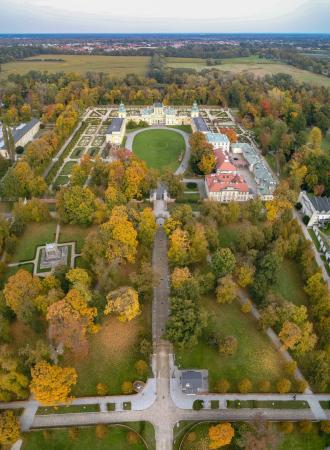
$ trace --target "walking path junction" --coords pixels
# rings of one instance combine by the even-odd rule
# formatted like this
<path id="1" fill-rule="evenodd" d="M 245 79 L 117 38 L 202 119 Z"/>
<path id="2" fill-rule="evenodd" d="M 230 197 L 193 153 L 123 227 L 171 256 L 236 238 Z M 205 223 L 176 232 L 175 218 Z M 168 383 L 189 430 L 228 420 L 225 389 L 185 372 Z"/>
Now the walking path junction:
<path id="1" fill-rule="evenodd" d="M 20 419 L 22 431 L 44 428 L 91 425 L 143 421 L 148 421 L 155 427 L 156 450 L 171 450 L 173 446 L 173 432 L 179 421 L 246 421 L 253 420 L 258 413 L 266 420 L 279 421 L 288 421 L 309 420 L 313 421 L 330 420 L 330 410 L 322 409 L 320 401 L 330 401 L 330 394 L 314 394 L 309 391 L 303 394 L 237 394 L 216 394 L 187 395 L 183 393 L 181 387 L 180 372 L 175 365 L 172 345 L 163 338 L 169 311 L 169 274 L 167 254 L 167 237 L 161 224 L 159 225 L 155 236 L 152 262 L 154 271 L 160 280 L 154 288 L 152 311 L 152 331 L 154 352 L 152 358 L 152 366 L 154 377 L 148 380 L 144 390 L 134 395 L 123 396 L 84 397 L 73 399 L 72 405 L 98 405 L 100 411 L 43 415 L 38 413 L 39 403 L 33 400 L 0 403 L 0 409 L 25 409 Z M 162 219 L 168 215 L 165 190 L 160 185 L 154 196 L 154 212 L 157 217 Z M 238 407 L 233 409 L 227 401 L 246 402 L 247 400 L 269 402 L 269 407 L 253 408 Z M 204 400 L 204 409 L 197 411 L 193 411 L 193 402 L 197 399 Z M 290 408 L 277 408 L 271 402 L 286 402 L 290 400 Z M 292 408 L 293 401 L 306 402 L 306 408 Z M 219 402 L 219 409 L 211 409 L 211 403 L 214 399 Z M 115 409 L 111 411 L 107 410 L 110 403 L 115 405 Z M 127 402 L 132 406 L 130 410 L 124 409 Z"/>

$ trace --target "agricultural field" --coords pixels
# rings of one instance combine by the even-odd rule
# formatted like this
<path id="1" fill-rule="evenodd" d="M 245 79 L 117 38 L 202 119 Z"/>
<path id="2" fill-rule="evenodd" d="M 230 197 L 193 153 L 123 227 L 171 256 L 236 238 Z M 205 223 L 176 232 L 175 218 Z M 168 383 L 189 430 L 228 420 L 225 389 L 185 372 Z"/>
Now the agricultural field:
<path id="1" fill-rule="evenodd" d="M 253 56 L 246 58 L 233 58 L 222 60 L 221 65 L 211 66 L 206 66 L 206 59 L 196 58 L 168 58 L 166 59 L 168 67 L 178 68 L 194 69 L 198 71 L 206 69 L 216 69 L 225 72 L 229 72 L 235 74 L 253 73 L 256 76 L 262 77 L 266 75 L 273 75 L 279 73 L 284 73 L 292 76 L 297 81 L 301 83 L 308 83 L 316 85 L 330 87 L 330 78 L 284 64 L 276 61 L 264 59 L 260 59 L 257 57 Z"/>
<path id="2" fill-rule="evenodd" d="M 185 149 L 185 142 L 183 137 L 179 133 L 168 130 L 147 130 L 136 135 L 133 141 L 133 152 L 147 163 L 148 167 L 158 169 L 169 169 L 173 171 L 178 167 L 180 156 L 183 156 Z"/>
<path id="3" fill-rule="evenodd" d="M 141 56 L 109 56 L 87 55 L 39 55 L 24 60 L 7 63 L 2 65 L 0 78 L 5 78 L 11 73 L 22 75 L 32 70 L 39 71 L 48 71 L 52 73 L 59 72 L 63 72 L 67 73 L 74 72 L 81 74 L 88 72 L 103 72 L 113 76 L 123 77 L 130 73 L 134 73 L 140 76 L 145 76 L 148 68 L 150 58 Z M 59 59 L 64 61 L 55 61 Z"/>

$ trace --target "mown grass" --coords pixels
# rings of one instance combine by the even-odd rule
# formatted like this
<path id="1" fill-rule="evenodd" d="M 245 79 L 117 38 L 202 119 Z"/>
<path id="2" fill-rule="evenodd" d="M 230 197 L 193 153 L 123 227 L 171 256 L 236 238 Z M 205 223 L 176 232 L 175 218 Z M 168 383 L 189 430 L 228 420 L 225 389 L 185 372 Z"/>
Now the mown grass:
<path id="1" fill-rule="evenodd" d="M 68 73 L 73 72 L 81 74 L 88 72 L 102 72 L 107 73 L 113 76 L 123 77 L 130 73 L 134 73 L 140 76 L 145 76 L 148 69 L 150 58 L 142 56 L 117 56 L 83 55 L 38 55 L 24 60 L 7 63 L 2 65 L 2 69 L 0 78 L 4 78 L 13 73 L 22 75 L 32 70 L 39 71 L 47 71 L 51 73 L 62 72 Z M 65 61 L 44 61 L 47 59 L 61 59 Z M 43 59 L 43 61 L 35 61 L 39 59 Z"/>
<path id="2" fill-rule="evenodd" d="M 80 428 L 75 439 L 71 438 L 69 434 L 69 429 L 61 429 L 42 431 L 37 431 L 31 432 L 25 435 L 22 450 L 40 450 L 44 449 L 51 450 L 91 450 L 121 450 L 125 449 L 136 450 L 145 450 L 146 446 L 138 435 L 136 435 L 137 442 L 133 444 L 128 442 L 128 438 L 129 429 L 116 425 L 111 425 L 106 427 L 107 431 L 103 439 L 97 438 L 94 428 Z M 152 440 L 152 435 L 153 429 L 150 431 L 151 424 L 146 424 L 150 427 L 142 426 L 145 423 L 133 423 L 127 425 L 138 432 L 141 431 L 147 441 Z"/>
<path id="3" fill-rule="evenodd" d="M 34 259 L 35 254 L 37 246 L 41 246 L 54 241 L 55 240 L 56 226 L 56 222 L 50 222 L 48 223 L 32 223 L 27 225 L 26 229 L 23 234 L 19 239 L 17 247 L 12 259 L 12 262 L 17 262 Z"/>
<path id="4" fill-rule="evenodd" d="M 303 289 L 303 281 L 301 276 L 301 272 L 298 264 L 294 261 L 286 259 L 282 263 L 279 270 L 278 274 L 278 278 L 277 282 L 273 288 L 273 291 L 278 294 L 286 300 L 297 305 L 307 304 L 307 297 Z"/>
<path id="5" fill-rule="evenodd" d="M 275 382 L 284 375 L 282 369 L 283 362 L 279 353 L 275 350 L 266 334 L 257 329 L 257 325 L 252 317 L 241 312 L 238 304 L 219 305 L 214 298 L 205 298 L 202 303 L 209 315 L 209 322 L 206 330 L 196 346 L 190 349 L 176 350 L 176 360 L 181 368 L 209 369 L 209 388 L 211 392 L 216 390 L 216 384 L 219 379 L 226 378 L 231 384 L 230 392 L 238 392 L 237 384 L 241 379 L 246 377 L 250 379 L 253 385 L 253 391 L 258 391 L 258 383 L 262 380 L 269 380 L 272 385 L 272 390 L 275 391 Z M 209 343 L 206 337 L 214 334 L 220 336 L 234 335 L 239 343 L 236 353 L 232 356 L 224 356 L 220 355 L 216 346 Z"/>
<path id="6" fill-rule="evenodd" d="M 76 241 L 76 252 L 80 253 L 82 249 L 85 240 L 87 236 L 92 230 L 97 227 L 84 227 L 77 225 L 61 225 L 59 237 L 59 243 L 63 243 Z"/>
<path id="7" fill-rule="evenodd" d="M 148 167 L 162 170 L 163 169 L 169 169 L 173 171 L 178 167 L 180 155 L 184 156 L 185 148 L 185 142 L 182 136 L 176 132 L 164 129 L 158 130 L 147 130 L 136 135 L 133 142 L 133 152 L 140 158 L 146 161 Z"/>

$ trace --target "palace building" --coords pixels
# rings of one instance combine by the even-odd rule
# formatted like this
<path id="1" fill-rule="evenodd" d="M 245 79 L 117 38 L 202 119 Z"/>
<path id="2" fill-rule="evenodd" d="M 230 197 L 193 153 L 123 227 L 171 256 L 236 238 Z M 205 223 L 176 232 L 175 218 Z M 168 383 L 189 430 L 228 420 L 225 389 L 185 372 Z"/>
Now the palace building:
<path id="1" fill-rule="evenodd" d="M 11 128 L 11 130 L 14 142 L 16 148 L 19 147 L 23 147 L 27 144 L 34 139 L 40 128 L 40 121 L 34 118 L 26 123 L 21 124 L 17 127 Z M 8 150 L 5 147 L 1 123 L 0 125 L 0 155 L 7 159 L 9 158 Z"/>

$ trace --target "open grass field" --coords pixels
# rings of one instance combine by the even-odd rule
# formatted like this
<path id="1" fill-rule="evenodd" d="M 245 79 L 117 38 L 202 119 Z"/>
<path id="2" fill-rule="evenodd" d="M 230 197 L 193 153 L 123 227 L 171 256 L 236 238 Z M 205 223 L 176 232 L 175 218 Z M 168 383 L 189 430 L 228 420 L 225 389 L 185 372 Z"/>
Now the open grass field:
<path id="1" fill-rule="evenodd" d="M 35 255 L 36 246 L 43 245 L 47 243 L 53 242 L 55 238 L 56 228 L 56 222 L 50 222 L 48 223 L 32 223 L 27 225 L 26 229 L 23 234 L 19 239 L 17 247 L 12 259 L 12 262 L 18 262 L 33 259 Z"/>
<path id="2" fill-rule="evenodd" d="M 303 282 L 298 264 L 296 262 L 289 260 L 284 260 L 280 268 L 278 276 L 278 280 L 276 284 L 273 289 L 274 292 L 282 297 L 286 300 L 292 302 L 297 305 L 307 304 L 307 299 L 306 295 L 303 290 Z"/>
<path id="3" fill-rule="evenodd" d="M 145 76 L 149 65 L 150 58 L 141 56 L 110 56 L 88 55 L 39 55 L 22 61 L 17 61 L 3 64 L 0 78 L 4 78 L 13 73 L 22 75 L 32 70 L 39 71 L 48 71 L 52 73 L 59 72 L 63 72 L 67 73 L 74 72 L 82 74 L 89 72 L 103 72 L 113 76 L 123 77 L 130 73 L 134 73 L 140 76 Z M 48 59 L 62 59 L 65 61 L 45 61 Z"/>
<path id="4" fill-rule="evenodd" d="M 225 377 L 231 384 L 230 392 L 237 392 L 237 382 L 246 376 L 253 382 L 253 390 L 257 391 L 259 382 L 265 379 L 271 381 L 273 391 L 275 391 L 274 382 L 283 376 L 282 367 L 283 362 L 279 354 L 273 347 L 267 336 L 257 329 L 257 325 L 250 315 L 246 315 L 241 312 L 238 304 L 222 305 L 217 304 L 215 298 L 205 298 L 202 303 L 209 313 L 209 321 L 207 329 L 197 345 L 190 350 L 176 351 L 176 362 L 183 368 L 209 369 L 209 385 L 210 391 L 215 391 L 216 382 Z M 237 352 L 232 356 L 221 356 L 216 346 L 211 346 L 207 341 L 207 335 L 215 334 L 219 335 L 223 336 L 230 335 L 235 336 L 238 342 Z"/>
<path id="5" fill-rule="evenodd" d="M 295 80 L 301 83 L 308 83 L 320 86 L 323 85 L 329 87 L 330 85 L 330 78 L 284 64 L 273 60 L 261 59 L 255 56 L 253 56 L 246 58 L 235 58 L 223 59 L 221 64 L 216 66 L 206 66 L 206 60 L 199 58 L 166 58 L 167 66 L 174 68 L 179 68 L 194 69 L 198 71 L 206 69 L 216 69 L 225 72 L 229 72 L 234 74 L 245 73 L 252 73 L 257 76 L 262 77 L 266 75 L 273 75 L 279 73 L 283 73 L 291 75 Z"/>
<path id="6" fill-rule="evenodd" d="M 98 227 L 84 227 L 77 225 L 61 225 L 60 233 L 59 238 L 59 243 L 62 243 L 76 241 L 76 250 L 79 254 L 81 252 L 84 242 L 87 236 L 92 230 Z"/>
<path id="7" fill-rule="evenodd" d="M 280 441 L 275 448 L 277 450 L 323 450 L 327 444 L 327 438 L 319 434 L 316 426 L 315 425 L 312 433 L 304 434 L 296 430 L 291 435 L 281 435 Z M 194 442 L 189 442 L 186 434 L 181 447 L 181 450 L 195 450 L 209 447 L 203 446 L 203 442 L 208 442 L 208 430 L 211 425 L 215 425 L 215 423 L 209 422 L 204 422 L 189 428 L 189 424 L 185 423 L 185 430 L 189 432 L 190 428 L 196 435 Z M 236 448 L 232 445 L 228 445 L 220 448 L 224 450 L 232 450 Z"/>
<path id="8" fill-rule="evenodd" d="M 71 438 L 68 429 L 47 430 L 46 432 L 40 431 L 31 432 L 25 436 L 22 448 L 22 450 L 70 450 L 110 450 L 121 450 L 125 449 L 136 450 L 144 450 L 147 448 L 140 436 L 136 433 L 136 443 L 129 443 L 127 437 L 129 430 L 125 427 L 115 425 L 113 426 L 107 426 L 105 435 L 103 439 L 97 438 L 94 428 L 79 428 L 77 438 Z M 139 432 L 142 424 L 136 423 L 128 424 L 128 426 Z M 146 433 L 142 430 L 142 435 Z"/>
<path id="9" fill-rule="evenodd" d="M 185 151 L 185 142 L 183 137 L 177 132 L 163 129 L 157 130 L 147 130 L 136 135 L 133 141 L 133 152 L 140 158 L 146 161 L 148 167 L 161 170 L 166 168 L 175 171 L 179 164 L 180 155 L 183 155 Z"/>

